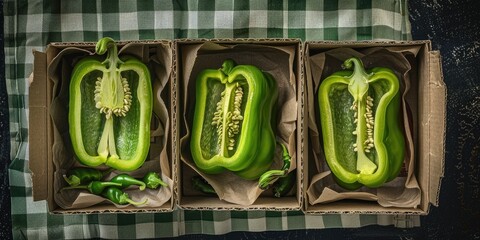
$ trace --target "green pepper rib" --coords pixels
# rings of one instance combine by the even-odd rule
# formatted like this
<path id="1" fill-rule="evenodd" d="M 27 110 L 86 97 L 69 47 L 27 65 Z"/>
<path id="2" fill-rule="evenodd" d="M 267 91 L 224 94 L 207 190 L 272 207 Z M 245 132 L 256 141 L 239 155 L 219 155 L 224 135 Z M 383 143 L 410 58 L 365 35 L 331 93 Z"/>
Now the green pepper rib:
<path id="1" fill-rule="evenodd" d="M 124 57 L 120 59 L 117 54 L 117 48 L 114 41 L 108 37 L 99 41 L 96 47 L 97 54 L 107 53 L 105 60 L 101 61 L 96 57 L 87 57 L 81 60 L 76 64 L 72 73 L 70 85 L 69 128 L 73 149 L 79 161 L 85 165 L 94 167 L 103 164 L 122 171 L 132 171 L 140 167 L 147 157 L 150 144 L 150 124 L 153 102 L 152 89 L 149 70 L 142 62 L 132 57 Z"/>
<path id="2" fill-rule="evenodd" d="M 398 120 L 400 103 L 399 90 L 399 81 L 393 72 L 386 68 L 374 68 L 367 74 L 361 61 L 355 58 L 345 60 L 344 67 L 351 70 L 337 72 L 328 77 L 321 83 L 318 93 L 321 126 L 324 145 L 325 158 L 339 185 L 348 189 L 355 189 L 363 185 L 370 187 L 378 187 L 396 177 L 403 163 L 404 149 L 404 137 Z"/>
<path id="3" fill-rule="evenodd" d="M 246 179 L 255 179 L 268 169 L 272 162 L 275 146 L 275 137 L 272 127 L 272 120 L 278 92 L 275 80 L 268 74 L 251 65 L 237 65 L 231 60 L 226 60 L 222 68 L 217 70 L 207 69 L 199 74 L 196 81 L 196 101 L 190 146 L 193 159 L 198 167 L 206 173 L 214 174 L 229 170 Z"/>

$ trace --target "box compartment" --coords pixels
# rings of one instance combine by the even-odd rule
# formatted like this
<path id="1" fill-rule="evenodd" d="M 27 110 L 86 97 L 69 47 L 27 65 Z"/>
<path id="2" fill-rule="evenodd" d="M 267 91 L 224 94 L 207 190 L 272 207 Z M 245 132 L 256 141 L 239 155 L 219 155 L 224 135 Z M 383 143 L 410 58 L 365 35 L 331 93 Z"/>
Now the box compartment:
<path id="1" fill-rule="evenodd" d="M 34 201 L 46 200 L 50 212 L 56 214 L 100 213 L 109 212 L 131 213 L 142 212 L 165 212 L 172 211 L 174 207 L 173 180 L 173 149 L 171 129 L 172 103 L 172 77 L 173 63 L 172 42 L 165 40 L 153 40 L 151 41 L 132 41 L 118 42 L 119 54 L 135 55 L 149 67 L 151 74 L 154 103 L 153 107 L 151 139 L 149 157 L 145 162 L 143 170 L 135 170 L 140 174 L 150 170 L 161 171 L 162 179 L 171 185 L 159 191 L 168 195 L 156 203 L 155 207 L 138 207 L 130 206 L 119 208 L 109 202 L 98 199 L 101 203 L 94 205 L 90 204 L 92 199 L 85 200 L 82 196 L 86 193 L 72 194 L 75 201 L 71 202 L 57 199 L 61 188 L 67 184 L 61 177 L 68 169 L 80 165 L 74 156 L 68 132 L 68 87 L 70 76 L 74 65 L 80 58 L 93 54 L 96 42 L 78 43 L 50 43 L 44 52 L 34 51 L 34 70 L 32 75 L 29 96 L 29 165 L 32 175 Z M 132 198 L 137 194 L 127 190 Z M 156 194 L 154 198 L 161 192 L 149 192 L 149 194 Z M 86 203 L 78 200 L 80 199 L 87 201 Z"/>
<path id="2" fill-rule="evenodd" d="M 301 210 L 303 199 L 303 191 L 302 187 L 303 171 L 302 163 L 303 135 L 304 95 L 302 45 L 299 39 L 181 39 L 175 41 L 175 57 L 176 67 L 175 71 L 176 99 L 176 114 L 174 121 L 174 132 L 176 139 L 178 153 L 174 155 L 178 157 L 175 163 L 177 204 L 181 209 L 207 210 Z M 296 112 L 292 112 L 294 119 L 294 129 L 289 140 L 290 145 L 289 150 L 291 155 L 294 155 L 292 166 L 297 166 L 291 171 L 296 171 L 296 186 L 289 195 L 279 198 L 274 198 L 270 189 L 262 192 L 252 204 L 245 204 L 229 201 L 228 196 L 221 200 L 216 196 L 209 196 L 193 189 L 190 183 L 190 177 L 200 174 L 194 170 L 195 166 L 189 155 L 189 137 L 187 137 L 187 124 L 191 124 L 194 108 L 194 104 L 188 96 L 195 96 L 194 92 L 195 86 L 188 83 L 194 79 L 199 70 L 207 68 L 218 69 L 226 58 L 231 58 L 239 64 L 252 64 L 267 72 L 278 71 L 278 62 L 286 63 L 288 73 L 285 79 L 289 79 L 291 83 L 290 89 L 296 103 Z M 270 63 L 259 63 L 260 59 L 267 59 L 266 62 L 271 62 L 271 67 L 266 66 Z M 279 85 L 279 103 L 282 95 Z M 240 198 L 239 202 L 251 201 Z M 270 59 L 274 56 L 281 56 L 277 59 Z M 216 175 L 209 175 L 213 178 Z"/>
<path id="3" fill-rule="evenodd" d="M 333 213 L 374 214 L 407 214 L 424 215 L 428 214 L 430 204 L 437 206 L 441 180 L 444 174 L 445 129 L 446 89 L 442 76 L 440 55 L 438 51 L 432 51 L 430 41 L 407 41 L 403 42 L 391 41 L 342 42 L 334 41 L 306 41 L 305 46 L 305 79 L 307 90 L 308 119 L 305 123 L 308 134 L 306 149 L 308 156 L 304 162 L 304 187 L 305 199 L 304 212 L 308 214 L 329 214 Z M 324 159 L 322 149 L 315 154 L 313 143 L 323 148 L 321 136 L 312 136 L 312 128 L 317 129 L 318 113 L 318 104 L 315 82 L 326 76 L 314 76 L 314 67 L 328 72 L 327 65 L 319 66 L 313 58 L 328 54 L 331 51 L 340 51 L 340 49 L 347 49 L 362 53 L 375 51 L 379 49 L 390 51 L 394 53 L 402 53 L 411 65 L 411 69 L 407 73 L 410 79 L 411 85 L 408 101 L 415 103 L 410 106 L 411 114 L 408 119 L 413 122 L 412 126 L 413 160 L 412 169 L 403 169 L 403 173 L 411 171 L 420 190 L 418 204 L 408 207 L 400 205 L 385 207 L 374 201 L 359 200 L 356 196 L 351 195 L 341 201 L 339 196 L 328 195 L 333 201 L 317 201 L 324 194 L 331 194 L 324 192 L 327 179 L 319 176 L 320 172 L 316 166 L 323 165 L 325 171 L 329 170 L 325 163 L 318 163 L 316 159 Z M 404 202 L 411 199 L 406 198 Z M 346 55 L 342 57 L 350 57 Z M 362 188 L 358 190 L 366 190 Z"/>

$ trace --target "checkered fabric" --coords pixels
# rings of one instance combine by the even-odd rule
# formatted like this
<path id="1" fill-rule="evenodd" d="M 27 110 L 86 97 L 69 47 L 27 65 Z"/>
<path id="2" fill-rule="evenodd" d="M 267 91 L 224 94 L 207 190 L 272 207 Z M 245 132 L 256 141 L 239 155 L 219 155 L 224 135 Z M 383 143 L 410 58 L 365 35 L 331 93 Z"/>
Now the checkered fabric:
<path id="1" fill-rule="evenodd" d="M 195 233 L 221 234 L 233 231 L 266 231 L 342 227 L 358 227 L 374 224 L 407 227 L 417 226 L 421 223 L 418 217 L 406 217 L 375 215 L 305 215 L 300 212 L 242 212 L 188 211 L 176 210 L 170 213 L 146 214 L 50 215 L 44 201 L 32 202 L 32 185 L 28 167 L 29 160 L 28 127 L 29 116 L 28 105 L 28 78 L 33 68 L 32 49 L 43 50 L 49 42 L 86 41 L 95 41 L 104 36 L 110 36 L 117 40 L 196 38 L 300 38 L 304 40 L 360 40 L 379 39 L 406 40 L 411 39 L 406 0 L 373 0 L 275 1 L 271 0 L 207 1 L 182 0 L 172 1 L 78 1 L 5 0 L 4 7 L 6 78 L 9 106 L 12 162 L 9 168 L 12 206 L 11 210 L 14 238 L 51 239 L 95 238 L 122 239 L 168 237 Z"/>

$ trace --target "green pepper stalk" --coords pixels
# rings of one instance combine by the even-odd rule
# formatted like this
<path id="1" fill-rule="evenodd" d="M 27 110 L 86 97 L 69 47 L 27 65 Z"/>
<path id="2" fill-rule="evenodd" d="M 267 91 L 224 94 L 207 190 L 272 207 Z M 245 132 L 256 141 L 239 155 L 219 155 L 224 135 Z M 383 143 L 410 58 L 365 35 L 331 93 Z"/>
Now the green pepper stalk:
<path id="1" fill-rule="evenodd" d="M 193 188 L 196 190 L 206 194 L 212 194 L 216 195 L 217 194 L 213 187 L 203 178 L 200 176 L 195 176 L 191 178 Z"/>
<path id="2" fill-rule="evenodd" d="M 160 177 L 158 173 L 154 172 L 149 172 L 142 178 L 143 182 L 146 186 L 148 188 L 152 189 L 156 189 L 160 186 L 164 186 L 165 187 L 169 185 L 163 181 Z"/>
<path id="3" fill-rule="evenodd" d="M 122 184 L 113 182 L 91 181 L 88 185 L 81 185 L 69 187 L 62 188 L 62 190 L 79 189 L 85 189 L 89 191 L 89 192 L 93 194 L 100 195 L 103 191 L 104 189 L 108 187 L 115 186 L 119 187 L 123 185 Z"/>
<path id="4" fill-rule="evenodd" d="M 146 204 L 148 200 L 147 197 L 144 201 L 140 202 L 133 201 L 133 200 L 129 198 L 128 194 L 116 187 L 109 187 L 104 191 L 102 192 L 102 196 L 103 196 L 108 199 L 114 203 L 121 205 L 131 204 L 136 206 Z"/>
<path id="5" fill-rule="evenodd" d="M 284 144 L 280 143 L 279 144 L 282 148 L 282 153 L 283 165 L 281 169 L 279 170 L 272 170 L 268 171 L 261 175 L 259 179 L 259 188 L 263 189 L 267 189 L 270 185 L 272 183 L 278 179 L 286 176 L 290 167 L 291 163 L 291 158 L 289 154 L 288 150 Z"/>
<path id="6" fill-rule="evenodd" d="M 144 182 L 137 179 L 128 175 L 128 174 L 123 173 L 117 175 L 110 180 L 110 182 L 119 183 L 122 188 L 126 188 L 132 186 L 137 186 L 140 188 L 138 189 L 142 191 L 145 189 L 146 185 Z"/>
<path id="7" fill-rule="evenodd" d="M 335 73 L 323 80 L 318 91 L 318 99 L 325 156 L 327 162 L 338 184 L 346 189 L 356 189 L 363 185 L 373 188 L 378 187 L 397 176 L 403 163 L 404 151 L 404 139 L 400 124 L 399 115 L 400 100 L 399 81 L 395 74 L 389 68 L 374 68 L 367 72 L 364 68 L 362 62 L 356 58 L 350 58 L 345 61 L 343 66 L 346 70 Z"/>
<path id="8" fill-rule="evenodd" d="M 153 104 L 152 89 L 149 70 L 141 61 L 132 57 L 125 57 L 119 58 L 115 42 L 110 38 L 103 38 L 96 44 L 96 54 L 101 55 L 107 53 L 105 60 L 101 62 L 97 56 L 84 58 L 77 63 L 73 70 L 70 85 L 69 116 L 69 130 L 73 149 L 79 161 L 85 165 L 94 167 L 103 164 L 122 171 L 132 171 L 141 166 L 147 157 L 150 144 L 150 124 Z"/>
<path id="9" fill-rule="evenodd" d="M 273 191 L 275 197 L 282 197 L 289 193 L 295 184 L 296 176 L 296 171 L 292 171 L 285 176 L 284 177 L 280 177 L 273 185 L 272 191 Z"/>
<path id="10" fill-rule="evenodd" d="M 255 179 L 268 170 L 272 162 L 275 148 L 275 136 L 273 131 L 275 110 L 278 93 L 276 82 L 272 76 L 251 65 L 238 65 L 232 60 L 226 60 L 223 64 L 221 69 L 205 69 L 196 78 L 196 98 L 190 145 L 193 160 L 198 168 L 202 171 L 209 174 L 217 174 L 227 170 L 231 171 L 242 178 L 250 180 Z"/>
<path id="11" fill-rule="evenodd" d="M 89 168 L 74 168 L 68 171 L 68 178 L 67 175 L 63 175 L 63 177 L 67 183 L 71 186 L 77 186 L 82 184 L 86 184 L 92 181 L 98 181 L 102 179 L 105 175 L 112 171 L 112 169 L 110 169 L 106 171 L 102 171 L 97 169 Z"/>

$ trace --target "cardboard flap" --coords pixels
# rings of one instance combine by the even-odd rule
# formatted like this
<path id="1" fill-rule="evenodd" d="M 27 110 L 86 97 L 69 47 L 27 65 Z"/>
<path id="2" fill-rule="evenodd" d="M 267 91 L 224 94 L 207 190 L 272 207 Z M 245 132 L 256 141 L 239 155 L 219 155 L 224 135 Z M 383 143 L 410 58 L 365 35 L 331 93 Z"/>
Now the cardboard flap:
<path id="1" fill-rule="evenodd" d="M 47 127 L 47 119 L 48 115 L 47 110 L 47 85 L 46 54 L 42 52 L 34 51 L 34 63 L 33 80 L 29 88 L 29 168 L 32 173 L 31 177 L 34 191 L 32 193 L 34 201 L 44 200 L 47 199 L 47 191 L 48 187 L 46 179 L 47 179 Z"/>
<path id="2" fill-rule="evenodd" d="M 440 54 L 438 51 L 432 51 L 429 55 L 429 67 L 430 77 L 428 86 L 429 86 L 430 103 L 429 124 L 429 138 L 430 144 L 429 149 L 430 175 L 430 188 L 429 197 L 430 201 L 434 206 L 438 206 L 441 181 L 444 175 L 445 132 L 446 120 L 445 118 L 446 114 L 446 87 L 443 78 Z"/>

